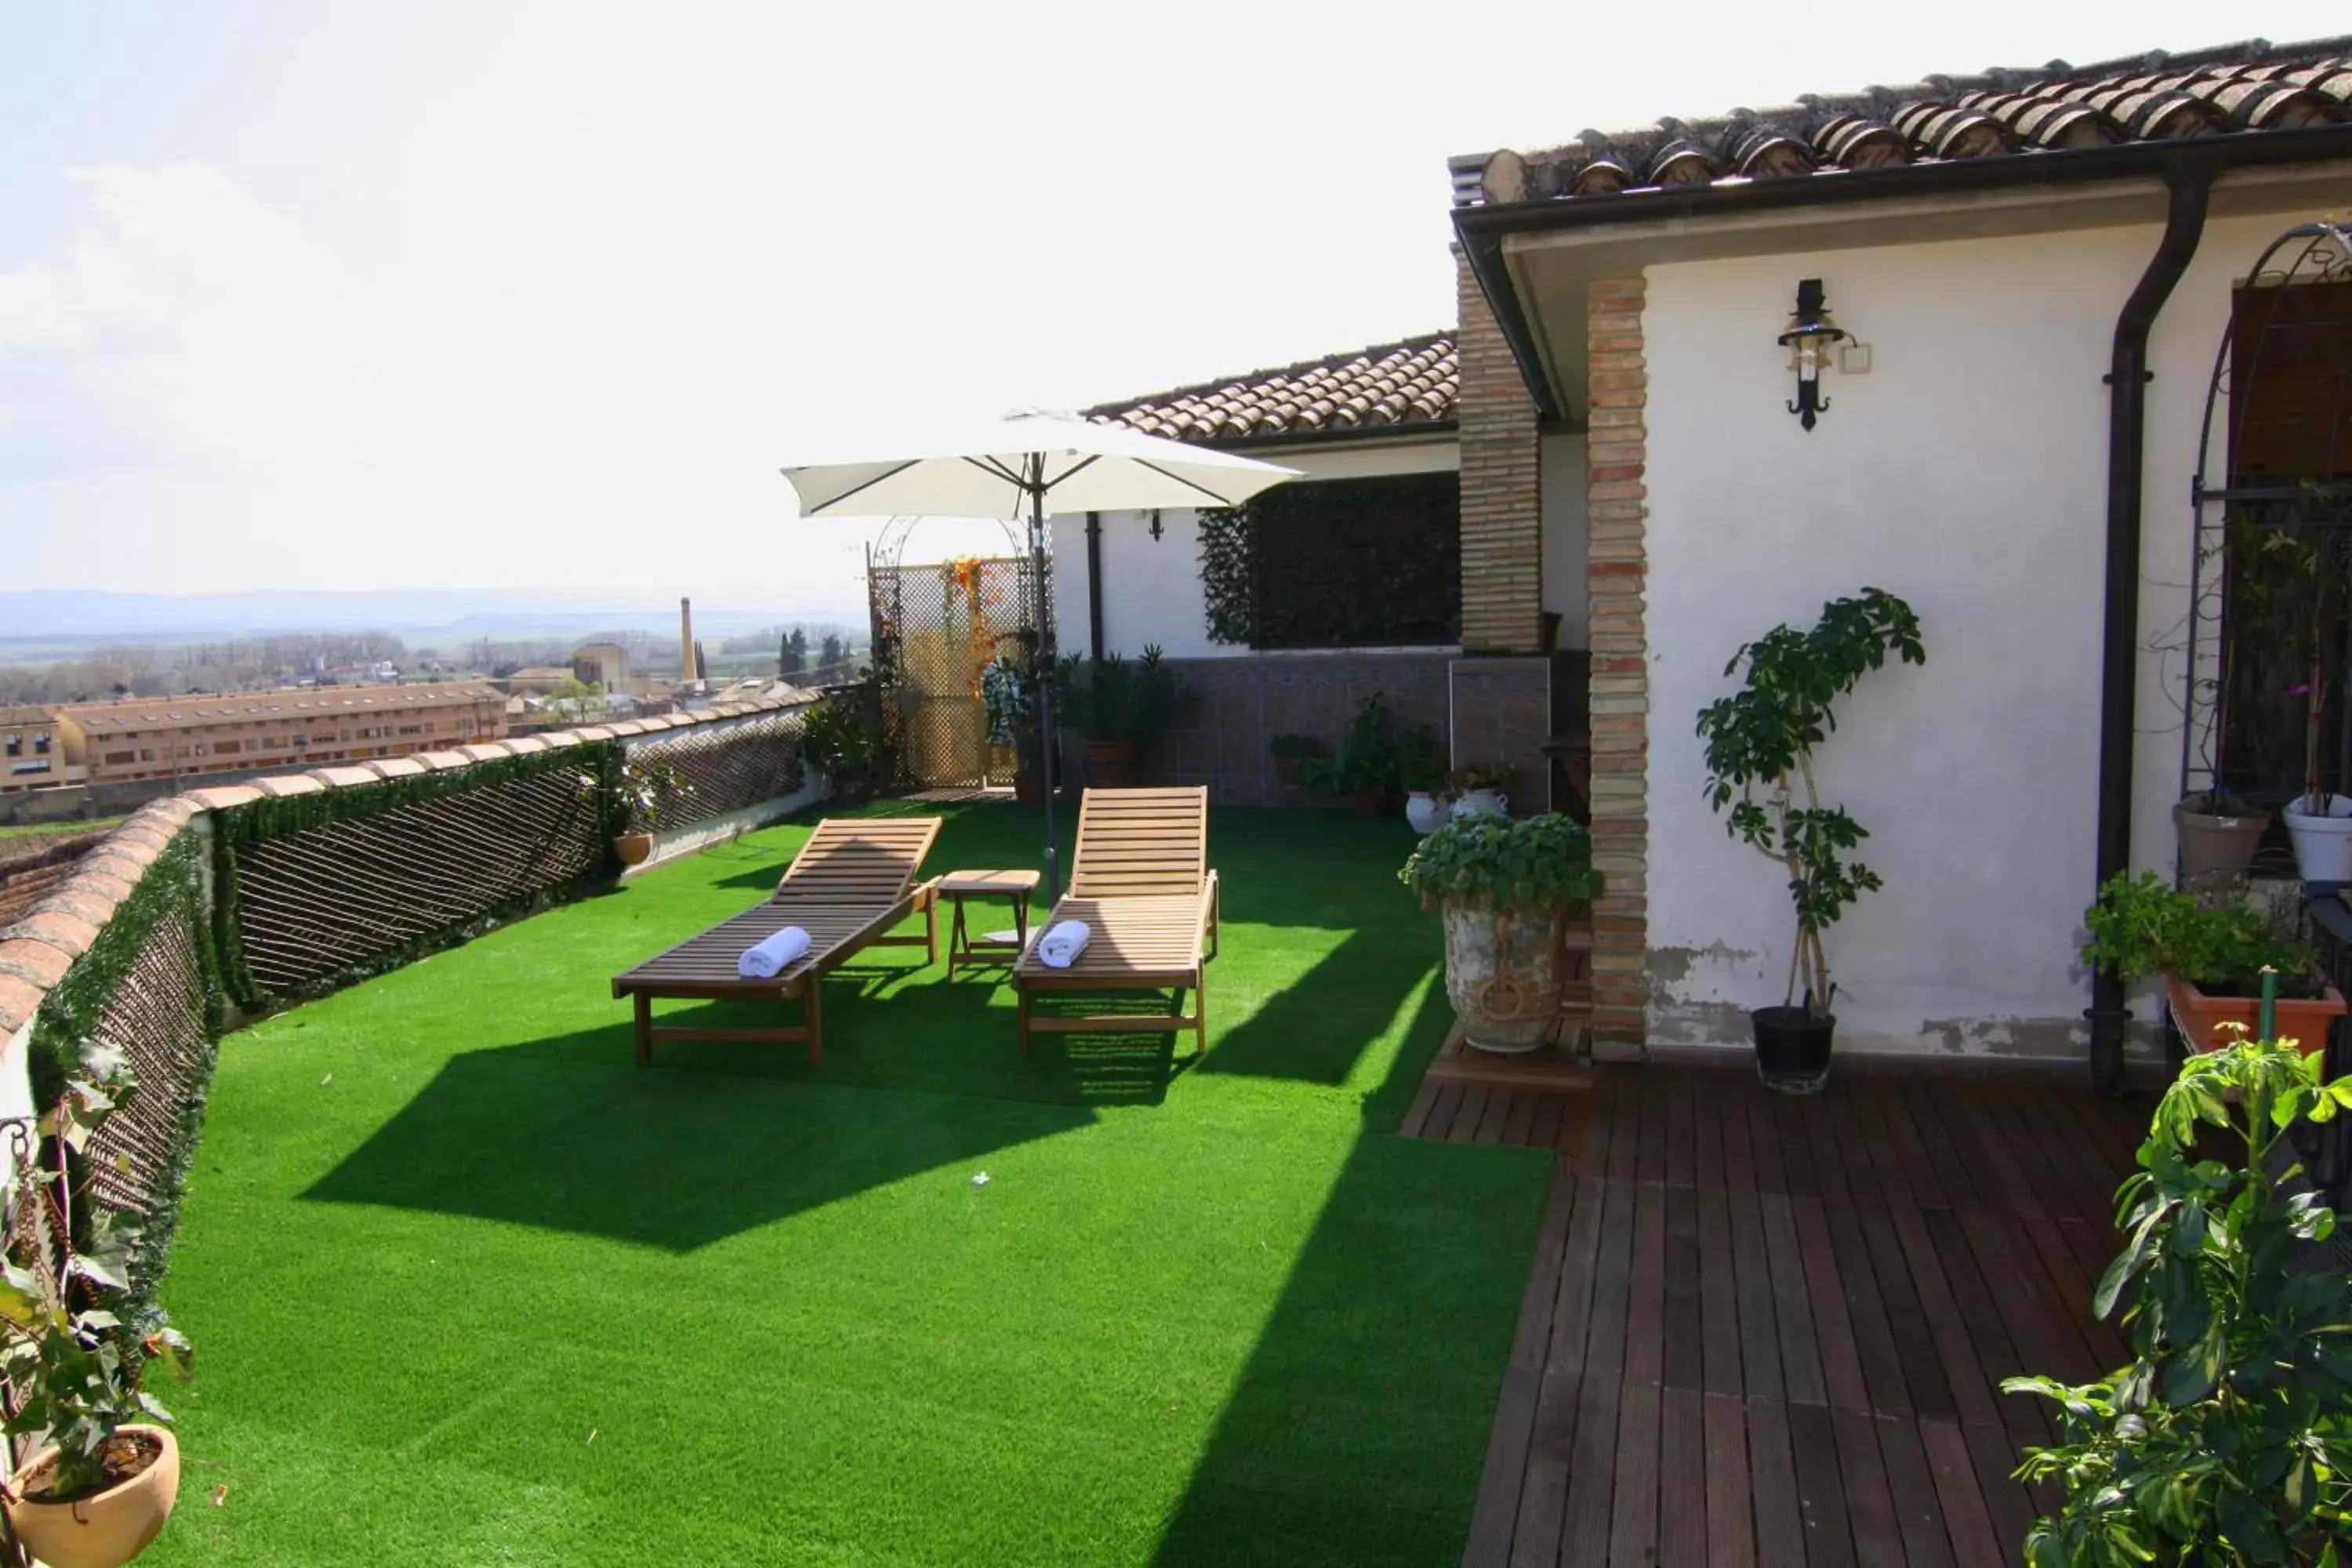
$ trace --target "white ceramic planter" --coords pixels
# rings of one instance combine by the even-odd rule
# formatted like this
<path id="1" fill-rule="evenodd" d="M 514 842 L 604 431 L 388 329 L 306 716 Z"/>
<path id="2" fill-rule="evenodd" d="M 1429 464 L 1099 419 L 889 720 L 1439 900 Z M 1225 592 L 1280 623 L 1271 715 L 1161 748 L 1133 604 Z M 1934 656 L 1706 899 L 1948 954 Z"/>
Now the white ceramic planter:
<path id="1" fill-rule="evenodd" d="M 2326 798 L 2326 816 L 2306 815 L 2307 800 L 2300 796 L 2287 805 L 2284 815 L 2297 858 L 2299 874 L 2305 881 L 2352 882 L 2352 797 L 2332 794 Z"/>
<path id="2" fill-rule="evenodd" d="M 1451 817 L 1456 819 L 1480 815 L 1507 816 L 1507 798 L 1502 792 L 1493 789 L 1467 790 L 1456 799 L 1452 807 Z"/>
<path id="3" fill-rule="evenodd" d="M 1433 832 L 1448 819 L 1447 806 L 1433 794 L 1426 791 L 1413 791 L 1407 795 L 1405 814 L 1409 824 L 1414 832 L 1424 837 Z"/>

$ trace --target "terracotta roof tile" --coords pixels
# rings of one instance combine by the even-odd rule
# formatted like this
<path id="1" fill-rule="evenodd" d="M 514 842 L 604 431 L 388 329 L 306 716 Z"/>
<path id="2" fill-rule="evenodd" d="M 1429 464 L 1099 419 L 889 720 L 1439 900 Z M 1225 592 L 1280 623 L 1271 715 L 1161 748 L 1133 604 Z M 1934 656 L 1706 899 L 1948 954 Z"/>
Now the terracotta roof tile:
<path id="1" fill-rule="evenodd" d="M 1103 405 L 1086 410 L 1087 416 L 1171 439 L 1211 445 L 1360 431 L 1369 436 L 1448 427 L 1456 417 L 1459 381 L 1454 334 L 1438 332 Z"/>
<path id="2" fill-rule="evenodd" d="M 1505 151 L 1452 160 L 1457 206 L 1596 199 L 1664 188 L 1996 157 L 2054 154 L 2129 142 L 2152 142 L 2235 132 L 2291 131 L 2352 121 L 2352 36 L 2280 46 L 2259 39 L 2177 55 L 2155 53 L 2080 68 L 2060 61 L 2032 68 L 2001 68 L 1830 97 L 1807 95 L 1791 106 L 1762 110 L 1741 109 L 1705 121 L 1662 120 L 1654 126 L 1615 132 L 1584 131 L 1567 145 L 1534 152 Z"/>

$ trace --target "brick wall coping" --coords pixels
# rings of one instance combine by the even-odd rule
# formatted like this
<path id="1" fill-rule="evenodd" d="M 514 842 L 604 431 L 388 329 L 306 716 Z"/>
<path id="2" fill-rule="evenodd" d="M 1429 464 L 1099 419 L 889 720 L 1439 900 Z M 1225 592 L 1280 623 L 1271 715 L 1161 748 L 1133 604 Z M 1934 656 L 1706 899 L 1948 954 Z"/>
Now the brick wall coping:
<path id="1" fill-rule="evenodd" d="M 108 834 L 45 896 L 15 922 L 0 930 L 0 1038 L 28 1026 L 42 1001 L 94 941 L 102 926 L 176 835 L 201 817 L 256 800 L 366 786 L 429 771 L 460 769 L 499 758 L 556 750 L 633 733 L 657 733 L 806 707 L 807 700 L 761 698 L 659 721 L 556 731 L 441 752 L 289 772 L 237 784 L 203 787 L 147 803 Z"/>

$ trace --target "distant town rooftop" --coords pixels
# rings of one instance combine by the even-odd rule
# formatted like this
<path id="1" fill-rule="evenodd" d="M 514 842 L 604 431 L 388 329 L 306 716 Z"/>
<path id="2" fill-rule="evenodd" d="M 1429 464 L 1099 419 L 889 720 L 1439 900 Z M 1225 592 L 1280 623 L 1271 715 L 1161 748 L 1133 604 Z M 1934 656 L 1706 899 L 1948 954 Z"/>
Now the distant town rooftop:
<path id="1" fill-rule="evenodd" d="M 144 731 L 200 726 L 273 718 L 398 710 L 504 700 L 504 695 L 481 680 L 329 689 L 291 689 L 253 693 L 170 698 L 131 698 L 103 703 L 61 705 L 57 710 L 87 731 Z"/>

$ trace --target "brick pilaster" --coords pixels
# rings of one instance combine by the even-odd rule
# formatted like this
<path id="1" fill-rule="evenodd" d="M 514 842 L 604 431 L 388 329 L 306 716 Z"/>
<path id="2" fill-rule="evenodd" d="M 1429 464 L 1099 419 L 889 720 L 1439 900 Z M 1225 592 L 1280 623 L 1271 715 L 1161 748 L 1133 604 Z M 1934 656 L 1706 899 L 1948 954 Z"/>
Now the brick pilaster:
<path id="1" fill-rule="evenodd" d="M 1592 748 L 1591 826 L 1596 864 L 1608 879 L 1608 892 L 1594 907 L 1593 1032 L 1596 1043 L 1639 1046 L 1644 1038 L 1646 1000 L 1646 756 L 1649 700 L 1644 598 L 1646 576 L 1646 370 L 1643 328 L 1645 283 L 1638 278 L 1593 281 L 1588 286 L 1589 416 L 1587 455 L 1588 576 Z"/>
<path id="2" fill-rule="evenodd" d="M 1457 256 L 1461 549 L 1464 647 L 1474 652 L 1532 653 L 1540 647 L 1541 576 L 1540 474 L 1537 409 L 1468 264 Z"/>

